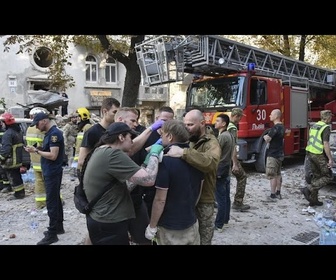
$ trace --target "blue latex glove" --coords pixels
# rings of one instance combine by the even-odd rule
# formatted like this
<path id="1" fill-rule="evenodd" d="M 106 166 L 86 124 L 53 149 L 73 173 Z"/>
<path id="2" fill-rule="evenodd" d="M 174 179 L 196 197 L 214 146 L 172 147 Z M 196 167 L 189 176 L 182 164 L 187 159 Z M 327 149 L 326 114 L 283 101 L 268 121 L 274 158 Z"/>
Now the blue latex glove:
<path id="1" fill-rule="evenodd" d="M 162 126 L 164 122 L 163 120 L 158 120 L 149 127 L 152 129 L 150 130 L 155 131 L 162 127 Z"/>
<path id="2" fill-rule="evenodd" d="M 160 158 L 160 154 L 163 153 L 163 148 L 165 148 L 161 145 L 157 144 L 153 144 L 143 163 L 146 167 L 148 164 L 150 156 L 154 155 L 158 157 L 159 158 Z"/>
<path id="3" fill-rule="evenodd" d="M 162 145 L 162 138 L 159 138 L 154 144 L 155 146 L 155 144 Z"/>

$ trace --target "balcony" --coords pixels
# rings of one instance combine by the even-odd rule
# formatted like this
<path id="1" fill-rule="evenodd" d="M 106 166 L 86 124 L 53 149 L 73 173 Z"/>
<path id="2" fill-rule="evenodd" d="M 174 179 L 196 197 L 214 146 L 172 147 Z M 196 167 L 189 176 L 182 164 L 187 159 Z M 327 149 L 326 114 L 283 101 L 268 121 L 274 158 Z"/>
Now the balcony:
<path id="1" fill-rule="evenodd" d="M 150 86 L 152 87 L 146 86 L 140 86 L 139 89 L 138 101 L 151 101 L 168 102 L 169 100 L 168 87 L 166 86 Z"/>

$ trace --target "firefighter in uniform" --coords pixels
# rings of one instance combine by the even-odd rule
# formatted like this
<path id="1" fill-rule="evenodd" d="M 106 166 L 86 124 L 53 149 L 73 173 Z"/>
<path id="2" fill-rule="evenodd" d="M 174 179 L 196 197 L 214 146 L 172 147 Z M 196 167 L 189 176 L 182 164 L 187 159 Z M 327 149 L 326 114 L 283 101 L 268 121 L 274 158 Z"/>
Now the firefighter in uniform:
<path id="1" fill-rule="evenodd" d="M 5 171 L 0 164 L 0 191 L 4 189 L 5 189 L 4 192 L 8 192 L 8 188 L 10 187 L 10 184 Z M 4 133 L 6 129 L 5 130 L 5 125 L 1 120 L 0 123 L 0 145 Z"/>
<path id="2" fill-rule="evenodd" d="M 75 149 L 75 153 L 72 166 L 76 168 L 75 176 L 79 177 L 80 171 L 81 170 L 77 168 L 78 164 L 78 160 L 79 152 L 85 131 L 89 129 L 92 125 L 90 121 L 90 113 L 87 108 L 83 107 L 76 109 L 76 113 L 78 114 L 77 121 L 78 119 L 78 131 L 76 139 Z"/>
<path id="3" fill-rule="evenodd" d="M 25 197 L 25 190 L 23 181 L 21 175 L 20 168 L 22 165 L 22 158 L 24 142 L 23 134 L 19 125 L 15 123 L 15 119 L 13 115 L 7 112 L 6 112 L 0 116 L 5 124 L 6 130 L 3 135 L 1 143 L 0 154 L 0 159 L 2 168 L 4 168 L 8 179 L 10 183 L 10 185 L 7 189 L 8 192 L 14 190 L 14 196 L 8 200 L 17 199 L 21 199 Z"/>
<path id="4" fill-rule="evenodd" d="M 46 193 L 44 181 L 42 174 L 41 165 L 41 156 L 35 153 L 31 153 L 30 156 L 31 160 L 31 164 L 34 172 L 35 180 L 34 192 L 35 196 L 35 204 L 37 209 L 45 208 L 46 204 Z M 28 126 L 26 133 L 26 141 L 28 146 L 42 147 L 44 137 L 45 133 L 40 131 L 36 126 Z M 31 109 L 29 113 L 31 119 L 33 119 L 35 115 L 41 112 L 48 114 L 50 113 L 47 109 L 40 107 L 36 107 Z"/>
<path id="5" fill-rule="evenodd" d="M 309 202 L 309 206 L 322 206 L 324 202 L 318 201 L 318 191 L 323 187 L 327 185 L 332 182 L 332 174 L 331 169 L 333 162 L 329 144 L 330 136 L 330 126 L 331 120 L 333 115 L 330 110 L 324 110 L 320 112 L 321 120 L 316 123 L 310 128 L 309 133 L 309 137 L 308 142 L 306 148 L 306 152 L 308 159 L 310 163 L 311 169 L 313 175 L 311 181 L 311 186 L 309 187 L 302 188 L 301 191 Z"/>

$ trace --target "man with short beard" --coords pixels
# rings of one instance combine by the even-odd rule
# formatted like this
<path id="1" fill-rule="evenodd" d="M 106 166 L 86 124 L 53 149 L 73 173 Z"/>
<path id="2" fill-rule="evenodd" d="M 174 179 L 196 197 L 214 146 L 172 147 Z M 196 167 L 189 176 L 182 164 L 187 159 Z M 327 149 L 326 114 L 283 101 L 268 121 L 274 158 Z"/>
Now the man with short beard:
<path id="1" fill-rule="evenodd" d="M 181 148 L 177 146 L 171 146 L 167 154 L 169 156 L 180 157 L 191 165 L 200 170 L 204 173 L 204 182 L 200 198 L 196 206 L 196 212 L 199 224 L 199 229 L 201 241 L 201 245 L 211 245 L 212 240 L 214 233 L 214 220 L 213 222 L 215 199 L 215 194 L 217 170 L 221 154 L 221 148 L 215 135 L 207 132 L 205 118 L 200 110 L 195 109 L 188 112 L 184 118 L 184 123 L 190 135 L 190 148 Z"/>

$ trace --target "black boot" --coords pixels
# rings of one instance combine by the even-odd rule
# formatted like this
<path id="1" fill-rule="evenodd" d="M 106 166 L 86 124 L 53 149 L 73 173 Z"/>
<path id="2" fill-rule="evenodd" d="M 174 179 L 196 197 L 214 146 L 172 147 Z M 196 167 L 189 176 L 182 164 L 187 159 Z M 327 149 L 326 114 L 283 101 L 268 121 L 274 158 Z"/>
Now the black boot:
<path id="1" fill-rule="evenodd" d="M 17 191 L 14 192 L 14 196 L 18 199 L 23 199 L 25 196 L 25 189 L 21 189 L 23 190 Z"/>
<path id="2" fill-rule="evenodd" d="M 57 229 L 56 233 L 57 235 L 62 234 L 66 233 L 65 232 L 63 225 L 63 223 L 61 223 L 57 225 Z M 47 231 L 44 231 L 43 233 L 45 236 L 49 234 L 50 233 L 47 229 Z"/>
<path id="3" fill-rule="evenodd" d="M 7 199 L 7 200 L 11 200 L 22 199 L 25 197 L 25 190 L 23 189 L 19 191 L 15 191 L 13 196 Z"/>
<path id="4" fill-rule="evenodd" d="M 48 231 L 47 233 L 43 239 L 36 244 L 39 245 L 49 245 L 58 241 L 59 240 L 56 234 L 50 234 Z"/>
<path id="5" fill-rule="evenodd" d="M 10 186 L 6 187 L 4 187 L 1 191 L 1 193 L 8 193 L 13 191 L 12 187 Z"/>
<path id="6" fill-rule="evenodd" d="M 309 204 L 309 206 L 322 206 L 323 204 L 323 202 L 317 200 L 315 201 L 311 201 Z"/>
<path id="7" fill-rule="evenodd" d="M 310 195 L 311 194 L 310 190 L 306 187 L 302 188 L 300 190 L 303 195 L 304 195 L 305 199 L 309 202 L 311 202 Z"/>

